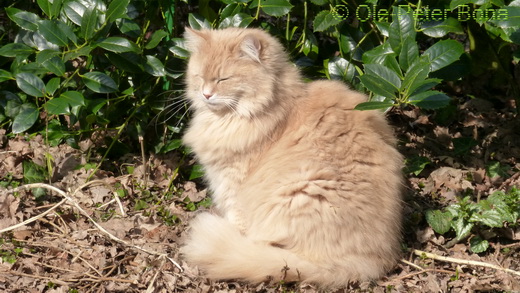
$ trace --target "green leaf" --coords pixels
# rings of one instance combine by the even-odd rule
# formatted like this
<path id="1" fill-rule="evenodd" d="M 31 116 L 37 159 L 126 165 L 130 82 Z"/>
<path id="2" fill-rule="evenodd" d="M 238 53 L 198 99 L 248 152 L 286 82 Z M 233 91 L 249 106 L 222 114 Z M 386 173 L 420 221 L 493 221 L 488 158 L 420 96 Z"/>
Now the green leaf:
<path id="1" fill-rule="evenodd" d="M 107 23 L 109 23 L 114 21 L 119 18 L 123 17 L 126 13 L 127 8 L 130 2 L 130 0 L 113 0 L 109 5 L 107 10 L 106 13 L 106 19 Z"/>
<path id="2" fill-rule="evenodd" d="M 490 23 L 491 22 L 498 26 L 502 28 L 516 28 L 520 27 L 520 6 L 506 6 L 508 7 L 504 7 L 500 8 L 495 19 L 490 20 Z M 512 2 L 511 5 L 513 4 Z"/>
<path id="3" fill-rule="evenodd" d="M 459 7 L 459 6 L 469 4 L 474 2 L 474 0 L 452 0 L 454 1 L 450 1 L 450 10 L 453 10 Z"/>
<path id="4" fill-rule="evenodd" d="M 335 57 L 329 61 L 327 66 L 330 77 L 333 79 L 348 81 L 353 80 L 356 72 L 354 63 L 353 65 L 345 59 L 340 57 Z"/>
<path id="5" fill-rule="evenodd" d="M 138 46 L 134 43 L 125 38 L 121 37 L 110 37 L 105 39 L 98 43 L 96 45 L 109 51 L 111 51 L 117 53 L 129 52 L 140 53 L 140 50 Z"/>
<path id="6" fill-rule="evenodd" d="M 77 44 L 77 39 L 78 39 L 72 28 L 72 27 L 65 23 L 60 21 L 61 22 L 57 22 L 57 24 L 60 30 L 65 34 L 67 38 L 75 44 Z"/>
<path id="7" fill-rule="evenodd" d="M 117 53 L 108 52 L 107 56 L 111 63 L 115 65 L 118 68 L 127 72 L 134 73 L 141 73 L 144 71 L 144 67 L 146 60 L 141 56 L 137 54 L 132 52 L 121 53 Z"/>
<path id="8" fill-rule="evenodd" d="M 493 210 L 486 210 L 481 212 L 483 213 L 479 214 L 474 214 L 470 219 L 471 221 L 476 222 L 480 222 L 490 227 L 496 227 L 498 228 L 503 227 L 503 222 L 502 218 L 500 214 L 497 210 L 491 209 Z"/>
<path id="9" fill-rule="evenodd" d="M 510 224 L 513 225 L 517 222 L 519 216 L 518 212 L 514 210 L 515 208 L 513 204 L 509 205 L 507 203 L 503 202 L 501 203 L 496 203 L 494 204 L 494 208 L 498 213 L 502 222 L 505 222 Z M 520 202 L 520 200 L 516 200 L 516 202 Z"/>
<path id="10" fill-rule="evenodd" d="M 305 38 L 303 46 L 301 50 L 305 55 L 311 58 L 313 58 L 317 56 L 319 52 L 319 49 L 317 40 L 313 33 L 309 30 L 305 30 Z"/>
<path id="11" fill-rule="evenodd" d="M 428 79 L 422 80 L 416 79 L 416 80 L 410 87 L 407 92 L 408 94 L 415 95 L 423 92 L 429 90 L 440 83 L 441 83 L 442 79 L 429 78 Z"/>
<path id="12" fill-rule="evenodd" d="M 5 9 L 5 10 L 9 18 L 16 23 L 20 27 L 29 31 L 36 31 L 38 27 L 38 23 L 40 19 L 36 14 L 11 7 L 9 7 Z"/>
<path id="13" fill-rule="evenodd" d="M 24 160 L 22 163 L 23 173 L 23 181 L 25 184 L 32 183 L 41 183 L 46 181 L 48 172 L 45 167 L 39 165 L 31 161 Z M 35 188 L 31 190 L 36 198 L 38 198 L 46 195 L 46 190 L 42 188 Z"/>
<path id="14" fill-rule="evenodd" d="M 190 27 L 196 30 L 206 29 L 210 29 L 211 27 L 211 25 L 208 20 L 207 20 L 202 16 L 197 14 L 191 13 L 188 16 L 188 20 Z"/>
<path id="15" fill-rule="evenodd" d="M 60 52 L 55 50 L 47 49 L 45 50 L 43 50 L 37 53 L 35 62 L 36 61 L 39 65 L 41 65 L 46 61 L 52 58 L 52 57 L 59 56 L 60 54 Z"/>
<path id="16" fill-rule="evenodd" d="M 427 210 L 425 216 L 426 220 L 430 226 L 431 226 L 434 231 L 440 234 L 443 234 L 447 232 L 451 229 L 451 225 L 450 224 L 453 218 L 453 215 L 449 212 L 443 212 L 439 210 Z"/>
<path id="17" fill-rule="evenodd" d="M 67 1 L 64 5 L 63 10 L 66 16 L 74 23 L 79 26 L 81 25 L 82 18 L 87 7 L 81 2 L 79 1 Z"/>
<path id="18" fill-rule="evenodd" d="M 53 95 L 54 93 L 60 86 L 61 81 L 60 78 L 56 77 L 48 81 L 45 87 L 47 95 Z"/>
<path id="19" fill-rule="evenodd" d="M 42 64 L 46 69 L 58 76 L 62 76 L 65 74 L 66 70 L 64 62 L 58 57 L 56 56 L 46 61 Z"/>
<path id="20" fill-rule="evenodd" d="M 368 51 L 363 54 L 362 59 L 363 63 L 367 64 L 371 63 L 376 64 L 382 64 L 388 57 L 395 58 L 396 54 L 392 49 L 389 43 L 385 41 L 385 43 L 372 49 Z"/>
<path id="21" fill-rule="evenodd" d="M 419 59 L 419 51 L 418 46 L 416 41 L 409 38 L 407 38 L 404 42 L 401 49 L 399 56 L 399 63 L 402 69 L 406 71 L 408 70 L 411 65 Z"/>
<path id="22" fill-rule="evenodd" d="M 202 166 L 198 164 L 194 164 L 196 165 L 193 165 L 189 178 L 189 180 L 193 180 L 199 178 L 200 178 L 204 175 L 204 171 Z"/>
<path id="23" fill-rule="evenodd" d="M 261 6 L 263 12 L 271 16 L 274 16 L 279 17 L 285 15 L 290 12 L 293 6 L 288 0 L 253 0 L 249 6 L 250 9 L 256 9 L 258 6 L 260 1 L 260 8 Z"/>
<path id="24" fill-rule="evenodd" d="M 383 65 L 379 64 L 365 64 L 364 69 L 365 69 L 365 73 L 370 75 L 377 76 L 392 86 L 392 90 L 396 90 L 400 89 L 401 85 L 401 80 L 397 73 L 395 72 L 391 69 Z"/>
<path id="25" fill-rule="evenodd" d="M 62 126 L 58 119 L 54 119 L 50 121 L 49 122 L 46 129 L 42 130 L 40 133 L 44 136 L 46 137 L 46 142 L 51 146 L 57 146 L 62 143 L 64 139 L 70 138 L 70 135 L 67 130 L 66 127 Z"/>
<path id="26" fill-rule="evenodd" d="M 54 15 L 51 15 L 52 2 L 49 2 L 49 0 L 37 0 L 37 3 L 40 8 L 47 16 L 51 17 Z"/>
<path id="27" fill-rule="evenodd" d="M 11 74 L 12 73 L 3 69 L 0 69 L 0 82 L 7 81 L 5 80 L 10 80 L 14 79 L 14 76 Z"/>
<path id="28" fill-rule="evenodd" d="M 375 93 L 384 97 L 394 99 L 401 85 L 401 81 L 398 75 L 394 71 L 383 65 L 379 64 L 365 64 L 365 74 L 359 78 L 364 86 L 369 90 Z"/>
<path id="29" fill-rule="evenodd" d="M 393 19 L 394 19 L 390 25 L 389 32 L 389 38 L 388 40 L 395 53 L 400 53 L 402 45 L 408 40 L 406 39 L 415 40 L 416 36 L 415 26 L 415 22 L 412 16 L 403 9 L 397 6 L 394 10 L 394 14 Z"/>
<path id="30" fill-rule="evenodd" d="M 431 163 L 431 162 L 428 158 L 421 156 L 413 156 L 410 158 L 405 160 L 405 164 L 406 166 L 404 172 L 407 174 L 413 174 L 417 176 L 422 172 L 427 165 Z"/>
<path id="31" fill-rule="evenodd" d="M 147 61 L 144 67 L 145 71 L 154 76 L 164 76 L 166 75 L 164 66 L 161 61 L 157 58 L 153 56 L 149 55 L 146 56 Z"/>
<path id="32" fill-rule="evenodd" d="M 464 32 L 463 28 L 458 20 L 452 17 L 448 17 L 448 18 L 442 21 L 436 21 L 426 22 L 422 23 L 422 32 L 428 36 L 436 38 L 439 38 L 443 37 L 449 33 L 463 34 Z"/>
<path id="33" fill-rule="evenodd" d="M 59 56 L 60 52 L 52 50 L 43 50 L 38 53 L 36 57 L 36 62 L 42 66 L 46 69 L 58 76 L 64 76 L 66 68 L 64 63 Z"/>
<path id="34" fill-rule="evenodd" d="M 254 20 L 254 18 L 247 14 L 243 13 L 238 13 L 234 15 L 228 17 L 224 19 L 223 19 L 219 26 L 219 28 L 233 27 L 239 27 L 244 28 L 248 27 L 250 23 Z"/>
<path id="35" fill-rule="evenodd" d="M 380 95 L 386 98 L 395 99 L 397 90 L 394 90 L 394 86 L 386 81 L 377 76 L 366 74 L 359 77 L 363 85 L 370 91 L 378 95 Z"/>
<path id="36" fill-rule="evenodd" d="M 22 105 L 22 101 L 19 96 L 11 92 L 7 91 L 0 91 L 0 105 L 4 107 L 6 117 L 13 118 L 17 116 L 20 111 L 21 105 Z"/>
<path id="37" fill-rule="evenodd" d="M 229 17 L 237 14 L 241 12 L 242 12 L 242 6 L 237 3 L 230 3 L 221 11 L 220 16 L 221 19 L 225 19 Z"/>
<path id="38" fill-rule="evenodd" d="M 459 60 L 460 56 L 464 53 L 464 49 L 462 45 L 458 42 L 454 40 L 448 39 L 450 40 L 443 40 L 436 43 L 425 51 L 422 56 L 428 56 L 430 60 L 431 64 L 431 71 L 433 72 L 449 65 L 458 60 Z"/>
<path id="39" fill-rule="evenodd" d="M 401 89 L 404 93 L 409 94 L 414 93 L 415 90 L 426 79 L 430 72 L 430 63 L 424 58 L 420 58 L 415 61 L 408 69 L 403 80 Z"/>
<path id="40" fill-rule="evenodd" d="M 168 142 L 160 148 L 159 152 L 160 154 L 164 154 L 174 150 L 179 149 L 182 145 L 182 140 L 180 139 L 174 139 Z"/>
<path id="41" fill-rule="evenodd" d="M 41 183 L 45 181 L 47 177 L 47 175 L 46 168 L 37 164 L 32 161 L 25 160 L 22 162 L 23 172 L 23 181 L 25 184 L 34 183 Z"/>
<path id="42" fill-rule="evenodd" d="M 175 55 L 180 58 L 188 58 L 189 56 L 189 52 L 187 49 L 184 39 L 180 38 L 174 38 L 172 39 L 174 46 L 170 47 L 169 50 L 171 52 Z"/>
<path id="43" fill-rule="evenodd" d="M 164 38 L 168 36 L 168 33 L 165 31 L 161 29 L 154 32 L 148 42 L 145 47 L 145 49 L 152 49 L 156 47 L 162 40 Z"/>
<path id="44" fill-rule="evenodd" d="M 457 137 L 459 138 L 455 138 L 451 141 L 453 141 L 454 150 L 455 154 L 460 155 L 469 153 L 469 152 L 474 146 L 478 145 L 478 142 L 474 139 L 470 137 Z"/>
<path id="45" fill-rule="evenodd" d="M 489 246 L 489 242 L 486 240 L 481 239 L 479 236 L 475 236 L 470 239 L 470 250 L 475 253 L 481 253 L 487 250 Z"/>
<path id="46" fill-rule="evenodd" d="M 110 93 L 118 91 L 118 87 L 114 80 L 109 76 L 103 73 L 99 72 L 88 72 L 82 76 L 83 81 L 88 88 L 97 93 Z"/>
<path id="47" fill-rule="evenodd" d="M 39 112 L 37 108 L 34 104 L 27 103 L 22 104 L 18 113 L 14 119 L 12 127 L 12 132 L 16 134 L 21 133 L 27 130 L 34 125 L 39 116 Z"/>
<path id="48" fill-rule="evenodd" d="M 280 17 L 285 15 L 289 13 L 293 6 L 288 0 L 263 0 L 260 5 L 263 12 L 271 16 Z"/>
<path id="49" fill-rule="evenodd" d="M 23 72 L 25 73 L 20 73 L 16 75 L 16 82 L 19 88 L 24 92 L 29 95 L 37 97 L 43 97 L 45 92 L 45 85 L 41 79 L 32 73 Z"/>
<path id="50" fill-rule="evenodd" d="M 66 101 L 71 107 L 80 106 L 84 106 L 85 104 L 85 99 L 82 93 L 81 93 L 77 91 L 67 91 L 63 93 L 58 97 Z"/>
<path id="51" fill-rule="evenodd" d="M 81 22 L 81 32 L 86 39 L 90 39 L 94 34 L 97 29 L 99 24 L 98 21 L 98 10 L 94 7 L 90 8 L 87 8 L 84 13 Z"/>
<path id="52" fill-rule="evenodd" d="M 372 101 L 368 102 L 364 102 L 357 105 L 356 105 L 355 109 L 358 110 L 371 110 L 386 109 L 394 106 L 394 103 L 390 102 L 380 101 Z"/>
<path id="53" fill-rule="evenodd" d="M 471 232 L 471 230 L 475 224 L 466 222 L 461 216 L 454 221 L 451 221 L 451 225 L 454 230 L 455 230 L 456 234 L 456 239 L 460 241 L 461 240 L 467 237 Z"/>
<path id="54" fill-rule="evenodd" d="M 63 0 L 37 0 L 38 5 L 39 5 L 42 10 L 49 18 L 53 18 L 59 15 L 61 7 Z"/>
<path id="55" fill-rule="evenodd" d="M 46 20 L 41 20 L 38 25 L 38 30 L 46 40 L 56 45 L 61 46 L 65 46 L 68 44 L 68 40 L 67 36 L 58 25 L 56 21 Z"/>
<path id="56" fill-rule="evenodd" d="M 58 98 L 54 98 L 48 101 L 43 105 L 45 110 L 50 114 L 55 115 L 59 115 L 68 114 L 69 112 L 69 105 L 64 99 Z"/>
<path id="57" fill-rule="evenodd" d="M 25 56 L 24 58 L 28 56 L 34 52 L 35 50 L 28 46 L 24 44 L 20 43 L 9 43 L 4 46 L 0 47 L 0 56 L 9 57 L 14 57 Z"/>
<path id="58" fill-rule="evenodd" d="M 328 10 L 323 10 L 317 14 L 313 22 L 314 31 L 317 32 L 324 31 L 333 26 L 339 24 L 342 20 L 337 18 L 337 17 Z"/>
<path id="59" fill-rule="evenodd" d="M 133 38 L 139 38 L 141 33 L 141 28 L 139 24 L 132 20 L 131 20 L 123 18 L 117 20 L 116 23 L 119 29 L 122 33 L 127 35 Z"/>
<path id="60" fill-rule="evenodd" d="M 400 77 L 402 76 L 402 72 L 400 67 L 396 59 L 396 53 L 394 53 L 389 43 L 387 42 L 382 45 L 376 47 L 364 53 L 362 57 L 363 63 L 368 64 L 379 64 L 384 66 L 390 69 Z"/>
<path id="61" fill-rule="evenodd" d="M 426 91 L 414 95 L 409 98 L 409 102 L 421 108 L 426 109 L 436 109 L 444 107 L 448 105 L 451 100 L 451 98 L 444 94 L 440 92 L 436 91 Z"/>
<path id="62" fill-rule="evenodd" d="M 510 170 L 510 166 L 506 165 L 502 166 L 499 161 L 493 161 L 495 162 L 490 162 L 486 167 L 487 175 L 491 178 L 499 177 L 508 178 L 509 176 L 510 175 L 506 172 Z"/>

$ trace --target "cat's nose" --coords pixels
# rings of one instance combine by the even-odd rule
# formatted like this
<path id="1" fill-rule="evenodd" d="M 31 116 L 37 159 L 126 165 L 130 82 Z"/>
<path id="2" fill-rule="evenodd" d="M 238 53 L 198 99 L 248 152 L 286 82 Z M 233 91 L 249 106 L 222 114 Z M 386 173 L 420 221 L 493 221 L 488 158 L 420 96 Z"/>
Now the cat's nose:
<path id="1" fill-rule="evenodd" d="M 203 94 L 206 99 L 210 99 L 213 95 L 212 93 L 203 93 Z"/>

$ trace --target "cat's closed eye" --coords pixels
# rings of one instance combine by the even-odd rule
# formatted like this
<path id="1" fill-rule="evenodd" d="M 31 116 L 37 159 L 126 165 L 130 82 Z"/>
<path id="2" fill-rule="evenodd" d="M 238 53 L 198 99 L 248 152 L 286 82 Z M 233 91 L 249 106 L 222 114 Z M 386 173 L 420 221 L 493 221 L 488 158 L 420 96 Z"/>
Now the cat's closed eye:
<path id="1" fill-rule="evenodd" d="M 231 77 L 227 77 L 225 78 L 221 78 L 217 79 L 217 83 L 219 83 L 223 81 L 227 81 L 227 80 L 231 79 Z"/>

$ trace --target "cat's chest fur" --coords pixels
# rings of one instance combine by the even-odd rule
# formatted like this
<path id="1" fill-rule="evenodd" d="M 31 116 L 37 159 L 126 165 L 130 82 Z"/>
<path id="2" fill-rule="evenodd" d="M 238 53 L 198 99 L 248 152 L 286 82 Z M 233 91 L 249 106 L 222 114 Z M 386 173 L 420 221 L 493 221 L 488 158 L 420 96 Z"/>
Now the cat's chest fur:
<path id="1" fill-rule="evenodd" d="M 243 183 L 254 168 L 266 147 L 266 138 L 275 135 L 269 131 L 269 124 L 278 122 L 274 119 L 267 119 L 265 127 L 259 128 L 257 123 L 263 123 L 238 117 L 227 118 L 218 116 L 210 112 L 198 112 L 195 116 L 190 127 L 183 138 L 184 142 L 193 149 L 199 161 L 204 167 L 205 177 L 212 192 L 213 201 L 219 213 L 239 226 L 243 226 L 240 208 L 236 199 Z M 217 135 L 206 135 L 212 133 Z"/>

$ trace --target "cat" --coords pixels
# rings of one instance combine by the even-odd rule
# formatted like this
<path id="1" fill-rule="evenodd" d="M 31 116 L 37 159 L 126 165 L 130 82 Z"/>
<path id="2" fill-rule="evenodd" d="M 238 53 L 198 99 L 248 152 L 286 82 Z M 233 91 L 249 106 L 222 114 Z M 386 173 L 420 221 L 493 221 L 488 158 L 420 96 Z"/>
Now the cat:
<path id="1" fill-rule="evenodd" d="M 400 250 L 402 166 L 402 158 L 396 147 L 393 131 L 381 112 L 353 110 L 356 105 L 367 100 L 363 94 L 353 91 L 339 81 L 318 81 L 304 83 L 298 69 L 291 63 L 282 45 L 268 33 L 259 29 L 230 28 L 218 30 L 194 30 L 187 28 L 184 36 L 190 56 L 186 76 L 186 94 L 194 113 L 183 139 L 204 168 L 206 181 L 211 191 L 215 212 L 202 212 L 192 220 L 185 245 L 181 249 L 181 253 L 188 263 L 198 266 L 207 277 L 218 280 L 241 280 L 254 283 L 270 280 L 301 281 L 324 287 L 336 287 L 359 281 L 378 279 L 394 266 Z"/>

